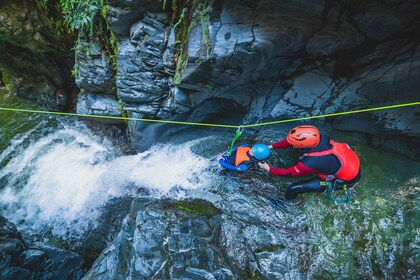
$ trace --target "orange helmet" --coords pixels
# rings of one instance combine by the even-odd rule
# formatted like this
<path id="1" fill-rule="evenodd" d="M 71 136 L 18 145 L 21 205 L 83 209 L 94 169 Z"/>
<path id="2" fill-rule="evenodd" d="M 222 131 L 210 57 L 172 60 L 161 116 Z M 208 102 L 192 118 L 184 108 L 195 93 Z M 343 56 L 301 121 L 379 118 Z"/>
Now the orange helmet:
<path id="1" fill-rule="evenodd" d="M 299 149 L 312 148 L 316 147 L 319 144 L 320 140 L 320 135 L 319 131 L 316 127 L 308 125 L 303 125 L 305 126 L 299 126 L 294 128 L 289 132 L 287 136 L 287 140 L 290 144 Z"/>

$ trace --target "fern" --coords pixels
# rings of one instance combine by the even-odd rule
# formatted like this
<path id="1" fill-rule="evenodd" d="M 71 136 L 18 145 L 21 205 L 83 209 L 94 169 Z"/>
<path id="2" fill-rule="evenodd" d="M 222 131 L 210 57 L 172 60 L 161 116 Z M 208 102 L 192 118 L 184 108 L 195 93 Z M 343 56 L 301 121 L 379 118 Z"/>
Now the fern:
<path id="1" fill-rule="evenodd" d="M 62 11 L 64 15 L 64 20 L 71 30 L 79 32 L 80 36 L 93 37 L 95 24 L 98 19 L 102 10 L 100 1 L 96 0 L 60 0 L 60 4 Z"/>

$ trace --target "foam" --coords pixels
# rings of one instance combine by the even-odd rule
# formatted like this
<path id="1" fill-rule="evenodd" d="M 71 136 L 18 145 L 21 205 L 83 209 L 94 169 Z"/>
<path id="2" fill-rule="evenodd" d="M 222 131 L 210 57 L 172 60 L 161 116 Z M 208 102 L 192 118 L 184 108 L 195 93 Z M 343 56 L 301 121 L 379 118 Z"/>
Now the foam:
<path id="1" fill-rule="evenodd" d="M 81 236 L 88 230 L 95 226 L 103 208 L 111 198 L 134 195 L 139 187 L 151 188 L 161 196 L 174 188 L 187 189 L 197 188 L 206 184 L 205 176 L 201 176 L 208 168 L 210 161 L 193 153 L 190 148 L 198 142 L 192 141 L 179 145 L 162 145 L 156 146 L 145 152 L 135 155 L 123 156 L 107 141 L 92 134 L 86 127 L 80 126 L 76 128 L 64 127 L 38 140 L 34 140 L 25 147 L 21 147 L 22 139 L 16 138 L 11 145 L 21 152 L 13 154 L 12 159 L 0 165 L 4 165 L 0 173 L 0 182 L 7 182 L 0 192 L 0 202 L 3 206 L 2 214 L 28 232 L 40 233 L 46 230 L 51 231 L 54 235 L 64 238 Z M 29 135 L 21 135 L 26 139 Z M 1 158 L 6 158 L 2 153 Z"/>

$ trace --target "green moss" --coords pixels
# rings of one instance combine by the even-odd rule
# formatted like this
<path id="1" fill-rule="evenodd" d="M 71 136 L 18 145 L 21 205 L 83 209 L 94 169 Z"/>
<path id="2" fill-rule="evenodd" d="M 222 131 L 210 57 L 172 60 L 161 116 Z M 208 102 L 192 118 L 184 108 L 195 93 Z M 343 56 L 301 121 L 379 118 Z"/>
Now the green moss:
<path id="1" fill-rule="evenodd" d="M 105 23 L 104 34 L 106 34 L 106 39 L 107 37 L 106 43 L 108 51 L 108 56 L 110 60 L 115 74 L 117 73 L 117 66 L 118 44 L 117 39 L 114 33 L 110 27 L 108 21 L 107 17 L 108 9 L 104 1 L 104 0 L 101 1 L 102 10 L 102 14 L 103 20 Z"/>
<path id="2" fill-rule="evenodd" d="M 218 215 L 223 213 L 220 209 L 216 207 L 211 203 L 207 201 L 198 199 L 196 200 L 181 200 L 176 202 L 176 208 L 188 212 L 196 214 L 198 216 L 211 216 Z"/>
<path id="3" fill-rule="evenodd" d="M 210 13 L 211 9 L 209 6 L 202 9 L 200 9 L 200 11 L 197 15 L 197 17 L 200 22 L 202 29 L 202 37 L 201 46 L 206 52 L 206 58 L 210 58 L 211 48 L 211 44 L 209 27 L 210 21 Z"/>
<path id="4" fill-rule="evenodd" d="M 188 49 L 189 33 L 195 23 L 192 19 L 193 15 L 199 1 L 195 0 L 190 1 L 186 0 L 178 1 L 172 1 L 172 22 L 176 22 L 173 27 L 175 31 L 175 40 L 176 48 L 174 56 L 175 67 L 174 84 L 178 84 L 181 82 L 182 76 L 187 64 L 188 60 Z"/>
<path id="5" fill-rule="evenodd" d="M 4 86 L 6 89 L 6 90 L 10 91 L 12 88 L 11 84 L 12 80 L 11 76 L 6 72 L 2 71 L 1 74 L 1 81 Z"/>
<path id="6" fill-rule="evenodd" d="M 193 1 L 185 0 L 181 1 L 172 1 L 172 22 L 176 22 L 173 26 L 175 33 L 175 42 L 176 48 L 174 56 L 175 66 L 174 84 L 178 84 L 181 82 L 182 76 L 188 62 L 188 50 L 189 34 L 192 28 L 197 24 L 201 24 L 202 28 L 202 48 L 204 48 L 206 52 L 206 56 L 209 57 L 211 49 L 210 34 L 208 26 L 210 18 L 210 8 L 205 1 L 191 0 Z"/>
<path id="7" fill-rule="evenodd" d="M 280 249 L 284 249 L 285 248 L 282 244 L 278 244 L 278 245 L 267 246 L 267 247 L 256 249 L 258 250 L 255 250 L 256 253 L 267 252 L 274 252 Z"/>
<path id="8" fill-rule="evenodd" d="M 118 99 L 118 102 L 120 106 L 120 113 L 123 118 L 129 118 L 128 113 L 125 109 L 124 111 L 124 104 L 122 100 L 120 99 Z M 128 126 L 128 120 L 126 119 L 124 120 L 127 126 Z"/>

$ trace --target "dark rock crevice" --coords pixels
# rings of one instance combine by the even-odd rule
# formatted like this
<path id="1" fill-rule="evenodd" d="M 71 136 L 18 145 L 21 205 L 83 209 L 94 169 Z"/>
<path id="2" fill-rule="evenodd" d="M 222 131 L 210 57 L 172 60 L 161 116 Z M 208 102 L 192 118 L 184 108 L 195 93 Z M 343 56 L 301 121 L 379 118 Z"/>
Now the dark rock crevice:
<path id="1" fill-rule="evenodd" d="M 70 111 L 74 108 L 77 93 L 74 81 L 70 74 L 74 58 L 71 48 L 73 44 L 73 36 L 66 34 L 52 23 L 57 15 L 50 15 L 44 10 L 38 8 L 33 1 L 19 2 L 7 1 L 1 3 L 0 22 L 0 70 L 3 74 L 3 81 L 9 90 L 22 97 L 33 100 L 46 108 L 63 111 Z"/>

